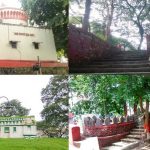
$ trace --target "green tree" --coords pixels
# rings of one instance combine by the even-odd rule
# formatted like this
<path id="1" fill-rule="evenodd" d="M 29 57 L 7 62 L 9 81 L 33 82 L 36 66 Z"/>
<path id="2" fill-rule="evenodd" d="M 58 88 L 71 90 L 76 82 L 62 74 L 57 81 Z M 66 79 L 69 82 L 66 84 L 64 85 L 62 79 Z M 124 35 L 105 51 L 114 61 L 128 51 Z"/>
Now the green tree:
<path id="1" fill-rule="evenodd" d="M 110 40 L 109 41 L 110 44 L 114 46 L 117 46 L 119 44 L 120 45 L 121 44 L 122 45 L 124 50 L 126 50 L 124 51 L 128 50 L 132 51 L 137 49 L 134 47 L 135 46 L 130 43 L 130 42 L 123 38 L 119 38 L 112 36 Z"/>
<path id="2" fill-rule="evenodd" d="M 80 9 L 83 4 L 85 9 L 84 10 L 84 15 L 82 17 L 82 29 L 86 31 L 89 31 L 90 27 L 90 23 L 89 20 L 91 11 L 91 7 L 93 2 L 92 0 L 71 0 L 71 2 L 70 0 L 71 4 L 77 4 L 79 7 Z"/>
<path id="3" fill-rule="evenodd" d="M 1 103 L 0 108 L 0 116 L 4 117 L 17 116 L 27 116 L 29 113 L 30 109 L 28 109 L 22 106 L 20 101 L 19 101 L 15 99 Z"/>
<path id="4" fill-rule="evenodd" d="M 135 37 L 139 36 L 140 42 L 139 40 L 139 44 L 134 43 L 136 47 L 137 45 L 137 49 L 140 50 L 144 38 L 144 34 L 149 34 L 150 30 L 149 25 L 150 27 L 150 13 L 149 8 L 150 10 L 150 5 L 149 0 L 98 0 L 91 0 L 90 9 L 89 13 L 86 13 L 86 10 L 88 10 L 86 6 L 86 0 L 71 0 L 71 9 L 75 3 L 75 2 L 79 5 L 79 9 L 81 8 L 85 11 L 82 17 L 84 21 L 85 15 L 87 15 L 88 20 L 90 20 L 88 24 L 92 30 L 91 30 L 95 35 L 95 33 L 92 26 L 94 26 L 92 22 L 96 22 L 97 24 L 94 24 L 95 28 L 96 27 L 95 31 L 100 28 L 103 29 L 96 33 L 96 35 L 109 42 L 112 44 L 113 38 L 112 33 L 118 33 L 122 36 L 124 36 L 127 38 L 132 36 Z M 120 44 L 124 44 L 130 46 L 133 50 L 133 46 L 127 42 L 122 40 Z M 92 16 L 90 18 L 90 14 L 96 12 L 95 14 L 99 14 L 95 20 Z M 77 17 L 79 15 L 78 12 L 75 12 Z M 98 23 L 101 26 L 98 28 Z M 85 3 L 85 8 L 84 6 Z"/>
<path id="5" fill-rule="evenodd" d="M 149 12 L 150 7 L 149 0 L 121 0 L 121 3 L 120 8 L 122 11 L 122 16 L 126 21 L 130 21 L 134 23 L 138 29 L 139 30 L 140 38 L 140 42 L 138 48 L 139 51 L 141 48 L 141 46 L 143 41 L 143 37 L 145 32 L 143 23 L 144 23 L 147 18 L 150 14 L 150 10 Z"/>
<path id="6" fill-rule="evenodd" d="M 141 115 L 142 113 L 145 119 L 144 122 L 145 125 L 149 126 L 149 122 L 150 118 L 149 113 L 150 89 L 150 78 L 149 76 L 131 75 L 78 75 L 76 76 L 71 76 L 69 82 L 70 88 L 72 92 L 77 94 L 78 95 L 85 95 L 87 101 L 83 100 L 79 101 L 72 109 L 71 107 L 71 111 L 78 115 L 80 114 L 89 113 L 95 113 L 103 115 L 106 115 L 110 113 L 118 114 L 127 116 L 127 104 L 128 104 L 136 111 L 133 113 L 137 113 L 136 110 L 138 106 L 140 109 Z M 146 107 L 144 107 L 144 106 L 144 101 L 146 105 Z"/>
<path id="7" fill-rule="evenodd" d="M 51 77 L 49 82 L 46 87 L 42 89 L 41 95 L 41 99 L 44 104 L 44 108 L 42 112 L 41 113 L 42 117 L 44 120 L 44 126 L 46 127 L 45 129 L 47 133 L 49 136 L 53 134 L 51 133 L 55 131 L 56 135 L 61 137 L 64 133 L 64 129 L 66 128 L 68 120 L 68 77 L 66 76 L 53 76 L 55 77 Z"/>
<path id="8" fill-rule="evenodd" d="M 78 102 L 78 105 L 75 106 L 76 107 L 72 109 L 75 113 L 76 109 L 78 114 L 87 112 L 90 113 L 98 113 L 104 115 L 105 115 L 113 111 L 115 113 L 120 113 L 124 110 L 118 105 L 122 102 L 119 103 L 115 98 L 112 99 L 112 92 L 115 88 L 116 82 L 116 77 L 114 76 L 110 77 L 108 74 L 108 76 L 100 75 L 102 76 L 96 75 L 76 75 L 78 76 L 73 76 L 71 77 L 69 82 L 70 88 L 73 93 L 77 93 L 77 95 L 84 95 L 85 98 L 86 96 L 87 101 L 84 101 Z M 81 106 L 83 103 L 84 107 L 82 109 Z M 79 105 L 81 109 L 78 108 L 78 106 Z M 116 103 L 118 102 L 118 104 Z M 80 112 L 81 111 L 83 112 Z"/>
<path id="9" fill-rule="evenodd" d="M 57 50 L 62 49 L 64 49 L 66 53 L 67 48 L 67 44 L 68 38 L 67 40 L 68 34 L 68 0 L 29 0 L 20 0 L 25 11 L 27 11 L 30 20 L 30 24 L 34 25 L 35 24 L 40 25 L 38 26 L 43 27 L 52 28 L 54 33 L 55 42 Z"/>
<path id="10" fill-rule="evenodd" d="M 85 11 L 83 19 L 82 28 L 86 31 L 88 31 L 89 27 L 89 19 L 91 10 L 90 6 L 91 8 L 92 1 L 90 0 L 86 0 L 85 3 Z"/>

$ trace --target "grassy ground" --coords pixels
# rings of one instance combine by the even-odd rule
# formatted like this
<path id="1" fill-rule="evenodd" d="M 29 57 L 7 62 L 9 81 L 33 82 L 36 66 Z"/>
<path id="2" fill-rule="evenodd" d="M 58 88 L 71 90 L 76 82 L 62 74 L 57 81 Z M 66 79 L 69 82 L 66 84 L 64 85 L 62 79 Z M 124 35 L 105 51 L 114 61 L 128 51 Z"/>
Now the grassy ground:
<path id="1" fill-rule="evenodd" d="M 36 139 L 0 139 L 0 150 L 68 150 L 68 141 L 67 139 L 51 138 L 38 138 Z"/>

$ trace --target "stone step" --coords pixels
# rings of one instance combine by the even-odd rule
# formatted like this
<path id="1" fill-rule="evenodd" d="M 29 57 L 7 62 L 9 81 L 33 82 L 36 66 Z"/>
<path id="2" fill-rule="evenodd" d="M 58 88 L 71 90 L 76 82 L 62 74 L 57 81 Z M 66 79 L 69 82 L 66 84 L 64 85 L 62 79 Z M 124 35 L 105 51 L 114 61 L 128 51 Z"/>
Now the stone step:
<path id="1" fill-rule="evenodd" d="M 135 135 L 140 135 L 144 133 L 145 132 L 141 132 L 131 131 L 130 134 Z"/>
<path id="2" fill-rule="evenodd" d="M 129 138 L 138 139 L 142 139 L 142 135 L 132 135 L 130 134 L 125 137 Z"/>
<path id="3" fill-rule="evenodd" d="M 142 126 L 136 126 L 136 128 L 144 129 L 144 127 Z"/>
<path id="4" fill-rule="evenodd" d="M 146 67 L 150 67 L 150 64 L 145 64 L 147 63 L 143 64 L 121 64 L 123 63 L 117 64 L 97 64 L 91 63 L 93 64 L 89 64 L 88 67 L 91 68 L 95 67 L 102 68 L 123 68 L 121 67 L 126 68 L 139 68 Z M 87 66 L 82 66 L 85 67 Z"/>
<path id="5" fill-rule="evenodd" d="M 134 149 L 134 148 L 139 146 L 139 142 L 131 142 L 133 143 L 128 143 L 121 146 L 119 145 L 115 145 L 104 147 L 100 150 L 119 150 L 117 149 L 122 150 L 129 150 Z M 118 143 L 119 143 L 119 142 L 118 141 Z"/>
<path id="6" fill-rule="evenodd" d="M 108 55 L 109 56 L 118 57 L 147 57 L 147 55 L 146 54 L 134 53 L 121 53 L 119 54 L 114 54 Z M 105 58 L 106 57 L 108 56 L 106 54 Z"/>
<path id="7" fill-rule="evenodd" d="M 150 143 L 149 145 L 142 147 L 141 150 L 150 150 Z"/>
<path id="8" fill-rule="evenodd" d="M 116 142 L 111 145 L 116 146 L 118 146 L 123 147 L 128 145 L 130 143 L 120 141 L 118 142 Z"/>
<path id="9" fill-rule="evenodd" d="M 112 54 L 108 54 L 103 57 L 111 57 L 109 56 L 116 57 L 147 57 L 147 55 L 146 54 L 134 53 L 113 53 L 115 54 L 111 53 Z"/>
<path id="10" fill-rule="evenodd" d="M 132 143 L 141 141 L 137 139 L 128 138 L 124 138 L 120 140 L 123 142 Z"/>
<path id="11" fill-rule="evenodd" d="M 136 128 L 134 129 L 132 129 L 132 131 L 139 132 L 144 132 L 144 129 Z"/>
<path id="12" fill-rule="evenodd" d="M 119 146 L 108 146 L 101 149 L 102 150 L 121 150 L 121 147 Z"/>
<path id="13" fill-rule="evenodd" d="M 143 51 L 139 52 L 135 51 L 125 51 L 123 52 L 122 50 L 121 52 L 107 53 L 109 54 L 105 55 L 105 57 L 110 56 L 115 56 L 113 57 L 118 56 L 136 56 L 134 57 L 138 56 L 137 57 L 139 56 L 144 57 L 148 56 L 148 55 L 147 51 Z"/>
<path id="14" fill-rule="evenodd" d="M 139 50 L 141 51 L 135 50 L 130 50 L 128 51 L 118 51 L 117 54 L 128 54 L 126 53 L 131 54 L 147 54 L 147 50 Z"/>
<path id="15" fill-rule="evenodd" d="M 101 61 L 138 61 L 147 60 L 148 58 L 134 57 L 111 57 L 109 58 L 105 58 L 99 60 Z"/>
<path id="16" fill-rule="evenodd" d="M 106 68 L 94 67 L 89 69 L 88 65 L 87 67 L 82 67 L 80 64 L 80 67 L 70 67 L 69 72 L 72 73 L 127 73 L 125 74 L 129 73 L 127 74 L 138 73 L 142 73 L 140 74 L 145 73 L 149 73 L 150 71 L 150 67 L 133 68 L 126 68 L 120 67 L 122 68 L 116 68 L 112 67 L 110 68 Z"/>
<path id="17" fill-rule="evenodd" d="M 121 64 L 119 63 L 124 64 L 150 64 L 150 62 L 146 60 L 138 61 L 125 61 L 123 60 L 119 61 L 115 60 L 117 61 L 110 61 L 112 60 L 108 61 L 94 60 L 95 61 L 91 62 L 91 64 L 95 64 L 99 65 L 103 64 L 101 65 L 106 64 Z"/>
<path id="18" fill-rule="evenodd" d="M 140 59 L 144 58 L 143 59 L 148 57 L 148 55 L 147 54 L 135 53 L 109 53 L 104 55 L 103 54 L 103 58 L 142 58 Z"/>

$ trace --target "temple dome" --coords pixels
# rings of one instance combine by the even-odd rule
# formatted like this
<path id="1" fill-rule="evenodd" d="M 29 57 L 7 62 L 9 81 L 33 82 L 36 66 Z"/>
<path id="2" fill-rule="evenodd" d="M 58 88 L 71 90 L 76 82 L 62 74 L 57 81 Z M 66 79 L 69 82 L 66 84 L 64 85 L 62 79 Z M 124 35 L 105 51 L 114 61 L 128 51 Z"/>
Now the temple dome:
<path id="1" fill-rule="evenodd" d="M 1 8 L 0 9 L 0 22 L 3 23 L 15 24 L 22 25 L 27 25 L 28 20 L 28 16 L 27 15 L 23 10 L 16 8 L 7 7 L 3 7 Z"/>

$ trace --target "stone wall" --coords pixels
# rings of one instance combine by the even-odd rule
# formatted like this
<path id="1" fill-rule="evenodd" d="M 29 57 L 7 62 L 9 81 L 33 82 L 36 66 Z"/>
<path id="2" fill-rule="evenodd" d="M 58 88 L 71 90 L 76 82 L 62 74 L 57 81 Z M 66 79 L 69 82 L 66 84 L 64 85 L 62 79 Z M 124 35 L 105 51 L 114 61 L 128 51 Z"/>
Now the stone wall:
<path id="1" fill-rule="evenodd" d="M 120 134 L 127 132 L 128 132 L 133 128 L 135 127 L 136 123 L 137 117 L 133 115 L 134 116 L 129 116 L 125 117 L 123 116 L 117 117 L 115 116 L 111 118 L 109 117 L 101 118 L 95 117 L 97 116 L 89 117 L 85 117 L 83 121 L 83 127 L 84 135 L 87 136 L 96 136 L 100 137 L 109 136 Z"/>

